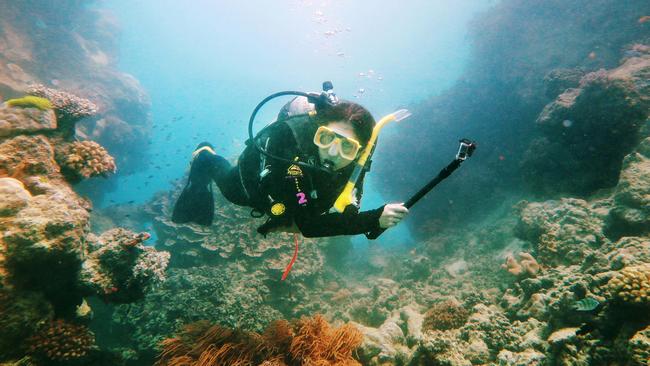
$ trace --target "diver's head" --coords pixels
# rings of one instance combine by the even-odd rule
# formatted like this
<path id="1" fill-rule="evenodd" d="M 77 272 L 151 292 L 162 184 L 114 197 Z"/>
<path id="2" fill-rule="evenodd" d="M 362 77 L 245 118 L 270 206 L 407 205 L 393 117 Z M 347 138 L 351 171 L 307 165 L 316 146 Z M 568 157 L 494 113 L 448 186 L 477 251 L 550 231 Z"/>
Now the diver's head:
<path id="1" fill-rule="evenodd" d="M 335 105 L 319 109 L 317 116 L 317 121 L 320 126 L 314 138 L 314 143 L 318 146 L 320 162 L 324 166 L 333 170 L 343 169 L 359 157 L 371 136 L 375 121 L 371 114 L 363 107 L 358 104 L 346 101 L 341 101 Z"/>

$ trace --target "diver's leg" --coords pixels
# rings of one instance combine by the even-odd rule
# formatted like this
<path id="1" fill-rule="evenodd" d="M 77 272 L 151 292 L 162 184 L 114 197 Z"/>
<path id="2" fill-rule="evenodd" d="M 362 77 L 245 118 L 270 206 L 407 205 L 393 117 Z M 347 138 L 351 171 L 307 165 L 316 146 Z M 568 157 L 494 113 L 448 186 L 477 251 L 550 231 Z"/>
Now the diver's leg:
<path id="1" fill-rule="evenodd" d="M 216 180 L 215 180 L 221 192 L 227 200 L 237 205 L 244 206 L 250 206 L 250 201 L 248 195 L 245 190 L 239 171 L 239 166 L 237 165 L 226 170 L 222 170 L 222 172 Z"/>
<path id="2" fill-rule="evenodd" d="M 210 145 L 210 149 L 205 149 L 199 152 L 195 157 L 195 161 L 199 160 L 210 177 L 217 185 L 225 198 L 232 203 L 243 206 L 249 206 L 249 201 L 248 196 L 244 188 L 239 172 L 239 166 L 233 166 L 224 158 L 216 154 Z"/>
<path id="3" fill-rule="evenodd" d="M 194 152 L 187 184 L 186 185 L 175 203 L 172 214 L 172 221 L 178 223 L 184 223 L 191 222 L 207 226 L 211 225 L 214 217 L 214 200 L 212 191 L 211 182 L 220 171 L 226 171 L 230 166 L 226 160 L 216 154 L 209 143 L 200 143 Z"/>

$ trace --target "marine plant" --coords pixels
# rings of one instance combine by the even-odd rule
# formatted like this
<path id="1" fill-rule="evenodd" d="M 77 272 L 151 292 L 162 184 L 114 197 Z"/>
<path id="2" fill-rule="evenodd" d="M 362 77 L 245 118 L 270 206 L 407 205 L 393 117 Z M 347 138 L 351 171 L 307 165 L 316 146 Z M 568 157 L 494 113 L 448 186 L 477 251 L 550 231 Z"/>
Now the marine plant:
<path id="1" fill-rule="evenodd" d="M 14 107 L 29 108 L 37 108 L 41 110 L 49 110 L 53 108 L 52 103 L 48 99 L 40 97 L 28 95 L 21 98 L 10 99 L 6 101 L 7 105 Z"/>
<path id="2" fill-rule="evenodd" d="M 360 331 L 350 324 L 346 324 L 334 329 L 322 316 L 318 314 L 311 318 L 305 317 L 291 323 L 285 320 L 279 320 L 270 324 L 262 334 L 231 329 L 218 325 L 211 326 L 206 320 L 189 324 L 175 337 L 164 340 L 161 345 L 163 349 L 155 366 L 177 366 L 181 365 L 204 366 L 216 364 L 233 365 L 264 365 L 268 366 L 295 365 L 346 365 L 353 366 L 360 365 L 352 356 L 352 352 L 361 345 L 363 337 Z"/>

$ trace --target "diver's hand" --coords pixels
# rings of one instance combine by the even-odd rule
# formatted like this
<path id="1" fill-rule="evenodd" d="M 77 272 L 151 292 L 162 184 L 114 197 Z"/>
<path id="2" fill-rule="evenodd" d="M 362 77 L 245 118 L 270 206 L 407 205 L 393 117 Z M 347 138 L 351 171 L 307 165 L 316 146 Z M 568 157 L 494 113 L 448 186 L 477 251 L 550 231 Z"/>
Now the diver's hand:
<path id="1" fill-rule="evenodd" d="M 379 224 L 380 228 L 385 229 L 395 226 L 398 223 L 409 213 L 409 210 L 405 207 L 403 203 L 394 203 L 392 204 L 386 204 L 381 215 L 379 219 Z"/>

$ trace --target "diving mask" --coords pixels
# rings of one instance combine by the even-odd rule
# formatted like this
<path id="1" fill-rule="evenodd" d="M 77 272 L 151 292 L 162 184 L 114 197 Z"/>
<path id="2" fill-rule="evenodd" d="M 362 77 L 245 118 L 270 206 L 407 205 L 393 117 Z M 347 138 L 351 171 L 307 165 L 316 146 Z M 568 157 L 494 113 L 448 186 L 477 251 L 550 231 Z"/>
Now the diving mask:
<path id="1" fill-rule="evenodd" d="M 339 153 L 342 158 L 349 160 L 354 160 L 361 147 L 359 142 L 351 138 L 343 136 L 325 126 L 320 126 L 314 136 L 314 144 L 320 148 L 328 148 L 337 142 L 339 146 Z"/>

